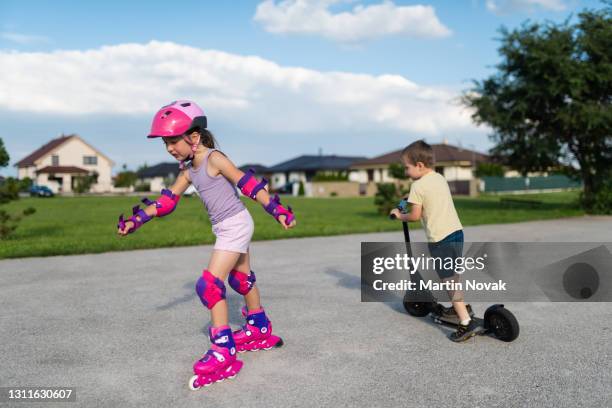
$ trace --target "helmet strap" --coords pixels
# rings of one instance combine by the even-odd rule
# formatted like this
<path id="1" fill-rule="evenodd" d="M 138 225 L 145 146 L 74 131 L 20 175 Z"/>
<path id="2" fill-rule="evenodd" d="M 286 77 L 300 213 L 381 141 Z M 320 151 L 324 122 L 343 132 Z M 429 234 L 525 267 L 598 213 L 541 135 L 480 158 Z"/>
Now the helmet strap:
<path id="1" fill-rule="evenodd" d="M 187 159 L 187 160 L 182 161 L 179 165 L 179 167 L 182 171 L 188 165 L 190 165 L 193 160 L 194 160 L 196 151 L 197 151 L 198 146 L 194 143 L 191 141 L 191 137 L 187 134 L 183 134 L 183 138 L 189 145 L 190 143 L 192 153 Z"/>

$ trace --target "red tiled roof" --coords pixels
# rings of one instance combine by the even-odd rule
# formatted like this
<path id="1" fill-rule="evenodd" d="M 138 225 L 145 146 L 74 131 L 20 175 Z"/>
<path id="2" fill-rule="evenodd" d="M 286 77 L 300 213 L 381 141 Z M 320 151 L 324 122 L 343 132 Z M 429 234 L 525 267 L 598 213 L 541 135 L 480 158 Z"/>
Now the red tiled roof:
<path id="1" fill-rule="evenodd" d="M 488 155 L 468 149 L 447 144 L 436 144 L 432 146 L 434 150 L 435 160 L 439 162 L 468 161 L 482 162 L 490 160 Z"/>
<path id="2" fill-rule="evenodd" d="M 50 174 L 55 173 L 75 173 L 80 174 L 78 173 L 86 174 L 90 171 L 74 166 L 47 166 L 35 172 L 40 173 L 46 173 Z"/>
<path id="3" fill-rule="evenodd" d="M 432 146 L 436 163 L 437 162 L 448 162 L 467 161 L 484 162 L 490 160 L 488 155 L 474 151 L 446 144 L 433 144 Z M 404 149 L 400 149 L 371 159 L 354 163 L 351 167 L 378 165 L 387 165 L 393 163 L 401 163 L 401 153 Z"/>
<path id="4" fill-rule="evenodd" d="M 35 161 L 42 157 L 51 151 L 75 136 L 76 135 L 66 135 L 52 140 L 21 160 L 13 166 L 20 167 L 33 166 Z"/>

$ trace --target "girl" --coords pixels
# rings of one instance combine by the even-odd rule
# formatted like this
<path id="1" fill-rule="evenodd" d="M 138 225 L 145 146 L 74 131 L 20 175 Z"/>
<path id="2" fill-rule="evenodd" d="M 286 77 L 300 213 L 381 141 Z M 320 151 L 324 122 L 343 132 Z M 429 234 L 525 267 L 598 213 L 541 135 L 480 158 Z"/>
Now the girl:
<path id="1" fill-rule="evenodd" d="M 238 195 L 234 185 L 241 189 L 243 194 L 258 202 L 286 229 L 294 227 L 296 223 L 291 207 L 284 209 L 277 195 L 271 199 L 265 188 L 267 180 L 257 181 L 250 169 L 246 174 L 236 168 L 226 156 L 215 148 L 215 139 L 207 129 L 207 121 L 203 111 L 193 101 L 181 100 L 162 107 L 154 116 L 149 138 L 162 138 L 167 151 L 180 162 L 181 171 L 170 190 L 164 189 L 157 201 L 141 200 L 148 206 L 142 210 L 137 206 L 133 208 L 133 215 L 127 220 L 119 216 L 118 232 L 122 237 L 135 231 L 155 216 L 160 217 L 170 214 L 179 202 L 180 196 L 191 183 L 195 186 L 208 212 L 216 239 L 213 252 L 207 268 L 196 283 L 196 291 L 203 304 L 211 311 L 211 324 L 209 334 L 212 345 L 205 355 L 193 365 L 194 374 L 189 383 L 191 389 L 196 389 L 227 378 L 232 378 L 241 370 L 242 362 L 236 359 L 236 352 L 251 351 L 279 347 L 283 344 L 282 339 L 272 334 L 272 326 L 261 306 L 255 275 L 250 269 L 249 246 L 254 229 L 253 220 Z M 228 323 L 225 280 L 229 277 L 229 286 L 245 297 L 246 307 L 242 310 L 247 322 L 241 329 L 232 333 Z"/>

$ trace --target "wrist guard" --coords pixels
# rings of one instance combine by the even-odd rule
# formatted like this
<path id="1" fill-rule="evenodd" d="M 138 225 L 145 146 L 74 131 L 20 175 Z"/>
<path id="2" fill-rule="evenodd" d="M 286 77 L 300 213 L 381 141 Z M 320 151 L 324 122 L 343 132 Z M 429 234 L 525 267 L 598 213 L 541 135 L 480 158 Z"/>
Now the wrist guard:
<path id="1" fill-rule="evenodd" d="M 130 233 L 134 232 L 144 224 L 152 219 L 151 217 L 147 215 L 145 211 L 141 209 L 139 205 L 132 207 L 133 215 L 127 220 L 133 222 L 134 225 L 126 232 Z M 125 227 L 125 220 L 123 214 L 120 214 L 117 226 L 122 231 Z"/>
<path id="2" fill-rule="evenodd" d="M 263 208 L 279 222 L 279 216 L 284 215 L 287 217 L 284 221 L 285 225 L 288 227 L 295 218 L 294 214 L 290 206 L 286 209 L 281 205 L 279 196 L 277 194 L 272 198 L 270 198 L 270 202 Z"/>

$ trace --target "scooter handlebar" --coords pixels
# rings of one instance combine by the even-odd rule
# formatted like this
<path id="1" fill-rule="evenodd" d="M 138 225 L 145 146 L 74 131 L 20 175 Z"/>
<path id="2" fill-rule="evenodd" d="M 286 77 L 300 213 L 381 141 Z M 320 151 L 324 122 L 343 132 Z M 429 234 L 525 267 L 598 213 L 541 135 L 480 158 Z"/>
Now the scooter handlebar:
<path id="1" fill-rule="evenodd" d="M 396 207 L 401 213 L 406 214 L 408 211 L 408 202 L 406 199 L 402 199 L 398 204 Z M 389 217 L 390 220 L 394 220 L 398 218 L 397 217 L 395 214 L 390 214 Z"/>

